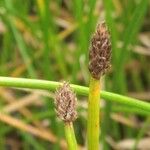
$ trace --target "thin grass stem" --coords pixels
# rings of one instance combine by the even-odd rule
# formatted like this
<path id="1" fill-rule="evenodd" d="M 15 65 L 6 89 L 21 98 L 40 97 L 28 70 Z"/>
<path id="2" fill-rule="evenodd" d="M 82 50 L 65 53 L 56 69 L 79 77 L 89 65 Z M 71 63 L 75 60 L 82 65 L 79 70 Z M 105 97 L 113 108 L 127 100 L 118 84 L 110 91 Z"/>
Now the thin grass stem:
<path id="1" fill-rule="evenodd" d="M 19 78 L 7 77 L 0 77 L 0 86 L 8 87 L 23 88 L 37 89 L 48 90 L 54 91 L 63 83 L 52 81 L 43 80 L 33 79 Z M 114 102 L 119 103 L 124 105 L 128 105 L 128 106 L 136 108 L 141 109 L 150 113 L 150 104 L 137 99 L 121 95 L 109 92 L 103 91 L 101 91 L 101 98 L 111 102 Z M 78 95 L 87 96 L 89 92 L 89 88 L 84 86 L 74 85 L 76 84 L 72 84 L 70 85 Z"/>
<path id="2" fill-rule="evenodd" d="M 77 149 L 77 144 L 75 135 L 73 126 L 72 122 L 66 122 L 65 125 L 65 132 L 66 138 L 68 145 L 68 149 L 71 150 L 77 150 L 78 148 Z"/>

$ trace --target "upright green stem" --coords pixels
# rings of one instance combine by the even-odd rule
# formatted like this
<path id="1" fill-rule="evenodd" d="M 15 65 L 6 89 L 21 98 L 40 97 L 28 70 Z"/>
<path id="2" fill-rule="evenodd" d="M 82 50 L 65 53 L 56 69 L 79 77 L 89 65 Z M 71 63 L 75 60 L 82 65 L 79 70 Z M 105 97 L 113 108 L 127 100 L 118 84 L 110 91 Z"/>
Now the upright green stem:
<path id="1" fill-rule="evenodd" d="M 77 144 L 76 140 L 73 126 L 72 122 L 66 122 L 65 125 L 65 132 L 66 138 L 68 145 L 68 149 L 71 150 L 77 150 L 78 148 L 77 149 Z"/>
<path id="2" fill-rule="evenodd" d="M 100 80 L 97 80 L 91 77 L 90 82 L 89 90 L 89 94 L 88 111 L 88 125 L 87 129 L 88 139 L 88 150 L 98 150 L 99 148 L 99 132 L 100 124 L 99 126 L 100 118 L 99 120 L 100 116 L 100 112 L 99 110 L 100 104 L 99 106 L 100 102 L 99 103 L 100 95 Z"/>

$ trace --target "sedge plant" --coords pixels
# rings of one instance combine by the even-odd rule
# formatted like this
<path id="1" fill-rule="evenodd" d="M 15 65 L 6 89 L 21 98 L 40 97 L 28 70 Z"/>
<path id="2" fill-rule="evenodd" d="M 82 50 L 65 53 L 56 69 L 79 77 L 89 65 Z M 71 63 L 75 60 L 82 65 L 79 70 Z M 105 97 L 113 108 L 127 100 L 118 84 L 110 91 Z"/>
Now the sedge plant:
<path id="1" fill-rule="evenodd" d="M 42 80 L 34 79 L 17 78 L 9 77 L 0 77 L 0 86 L 7 87 L 21 88 L 36 89 L 46 90 L 51 91 L 55 91 L 58 87 L 62 86 L 62 83 L 53 81 Z M 100 92 L 100 96 L 107 101 L 114 102 L 120 104 L 121 104 L 126 107 L 131 107 L 134 109 L 130 109 L 130 113 L 140 113 L 144 114 L 146 113 L 147 115 L 150 114 L 150 104 L 146 102 L 133 98 L 117 94 L 111 92 L 101 91 Z M 76 143 L 73 127 L 72 122 L 67 122 L 67 125 L 64 121 L 65 125 L 65 132 L 68 143 L 69 144 L 71 148 L 74 145 L 76 145 Z M 79 95 L 86 96 L 90 93 L 90 89 L 88 87 L 72 84 L 70 84 L 70 87 Z M 124 109 L 119 110 L 122 111 L 124 111 Z M 76 148 L 78 146 L 75 146 L 75 147 Z M 100 99 L 99 97 L 98 99 Z M 94 146 L 95 148 L 95 145 Z"/>
<path id="2" fill-rule="evenodd" d="M 90 79 L 90 83 L 89 88 L 83 86 L 65 83 L 61 83 L 59 82 L 42 80 L 32 79 L 19 78 L 5 77 L 0 77 L 0 86 L 10 87 L 23 88 L 38 89 L 55 91 L 57 87 L 58 89 L 56 93 L 55 100 L 56 111 L 58 116 L 64 123 L 65 132 L 66 138 L 68 145 L 68 150 L 77 150 L 78 148 L 76 140 L 73 126 L 73 122 L 77 116 L 76 107 L 76 103 L 77 99 L 72 89 L 78 94 L 85 96 L 89 95 L 88 108 L 87 134 L 88 138 L 87 137 L 88 143 L 88 150 L 97 150 L 99 149 L 100 123 L 101 122 L 100 115 L 100 97 L 111 102 L 116 102 L 121 104 L 127 107 L 133 107 L 132 112 L 139 112 L 145 114 L 150 114 L 150 104 L 136 99 L 120 95 L 113 93 L 99 90 L 101 86 L 100 82 L 101 76 L 105 74 L 110 67 L 111 49 L 110 37 L 105 23 L 100 23 L 97 27 L 95 34 L 94 34 L 91 42 L 91 46 L 89 54 L 89 63 Z"/>
<path id="3" fill-rule="evenodd" d="M 89 92 L 88 111 L 88 122 L 87 126 L 88 146 L 88 150 L 98 150 L 99 148 L 100 121 L 100 100 L 99 102 L 100 96 L 100 80 L 101 76 L 105 74 L 108 69 L 110 68 L 111 48 L 110 37 L 108 31 L 104 22 L 98 25 L 95 33 L 92 38 L 90 51 L 89 54 L 89 63 L 90 79 Z"/>
<path id="4" fill-rule="evenodd" d="M 77 117 L 76 107 L 76 103 L 77 99 L 75 94 L 72 90 L 70 86 L 67 82 L 64 82 L 62 86 L 57 89 L 55 96 L 55 100 L 56 112 L 59 118 L 63 121 L 64 121 L 64 125 L 66 138 L 69 150 L 77 150 L 77 144 L 76 140 L 73 126 L 73 122 Z"/>
<path id="5" fill-rule="evenodd" d="M 4 35 L 4 51 L 2 48 L 2 59 L 4 58 L 5 63 L 7 59 L 3 56 L 7 53 L 9 54 L 9 51 L 12 47 L 14 40 L 9 40 L 14 36 L 22 57 L 25 62 L 28 62 L 27 48 L 25 42 L 21 36 L 21 33 L 19 33 L 20 28 L 20 24 L 14 24 L 14 21 L 7 16 L 8 14 L 12 15 L 22 21 L 23 26 L 27 27 L 27 23 L 29 20 L 29 25 L 31 24 L 35 25 L 31 29 L 35 33 L 41 31 L 41 36 L 37 36 L 33 34 L 33 38 L 38 39 L 41 37 L 44 41 L 42 44 L 40 41 L 40 47 L 44 48 L 44 65 L 39 65 L 44 72 L 44 74 L 53 77 L 52 67 L 48 61 L 49 58 L 47 54 L 49 49 L 51 48 L 54 59 L 56 58 L 57 63 L 63 65 L 59 65 L 60 74 L 65 75 L 63 67 L 64 62 L 60 61 L 62 57 L 57 56 L 57 51 L 54 45 L 59 45 L 62 41 L 60 40 L 59 44 L 54 40 L 49 40 L 48 31 L 53 29 L 53 24 L 55 20 L 52 15 L 49 11 L 48 6 L 46 1 L 37 0 L 38 3 L 42 2 L 44 3 L 37 8 L 37 12 L 39 9 L 39 17 L 34 13 L 35 18 L 37 16 L 41 22 L 41 26 L 43 30 L 38 29 L 39 25 L 37 21 L 33 24 L 32 18 L 24 19 L 31 14 L 27 9 L 31 9 L 31 4 L 27 2 L 29 6 L 23 5 L 18 1 L 16 1 L 14 6 L 12 5 L 12 1 L 6 0 L 5 6 L 1 0 L 2 6 L 1 13 L 6 9 L 6 14 L 2 16 L 7 20 L 5 25 L 9 27 L 12 32 L 7 32 L 7 30 L 1 35 Z M 116 17 L 114 20 L 114 15 L 110 15 L 115 12 L 113 8 L 117 6 L 116 13 L 120 23 L 120 21 L 127 26 L 124 32 L 125 34 L 122 41 L 123 43 L 122 51 L 116 51 L 119 53 L 118 62 L 117 58 L 113 58 L 115 63 L 112 65 L 122 66 L 114 70 L 113 70 L 115 77 L 113 81 L 113 86 L 116 92 L 123 91 L 125 83 L 124 80 L 124 76 L 120 72 L 119 76 L 121 80 L 117 80 L 118 72 L 122 69 L 128 54 L 128 50 L 127 49 L 128 45 L 134 41 L 142 21 L 141 21 L 146 11 L 148 0 L 143 0 L 137 1 L 140 3 L 132 4 L 135 2 L 132 1 L 127 4 L 125 3 L 119 4 L 119 5 L 108 0 L 109 1 L 103 1 L 106 12 L 106 18 L 112 29 L 112 33 L 113 43 L 116 43 L 117 39 L 119 39 L 120 34 L 116 35 L 115 25 Z M 82 86 L 70 84 L 71 88 L 79 95 L 86 96 L 89 94 L 89 99 L 94 103 L 96 107 L 88 105 L 96 109 L 95 112 L 99 113 L 98 108 L 99 110 L 100 105 L 96 105 L 96 103 L 99 104 L 100 97 L 107 101 L 122 104 L 120 107 L 114 108 L 121 112 L 135 113 L 150 114 L 150 104 L 133 98 L 113 93 L 100 90 L 101 86 L 100 79 L 93 77 L 91 72 L 90 83 L 90 88 Z M 84 29 L 85 23 L 82 22 L 84 17 L 83 1 L 73 1 L 74 14 L 77 16 L 76 20 L 71 20 L 71 23 L 77 22 L 73 30 L 81 30 L 80 39 L 78 45 L 80 50 L 76 52 L 76 58 L 78 61 L 82 49 L 86 52 L 86 47 L 88 40 L 86 42 L 87 36 L 90 34 L 89 29 L 93 26 L 89 26 L 94 23 L 93 22 L 97 16 L 95 17 L 95 5 L 96 1 L 89 1 L 86 6 L 90 11 L 86 10 L 88 23 L 86 23 L 86 29 Z M 18 78 L 0 77 L 0 86 L 21 88 L 40 89 L 51 91 L 55 91 L 56 88 L 63 84 L 59 82 L 49 81 L 43 80 Z M 72 132 L 73 131 L 70 125 L 68 125 L 64 121 L 66 132 L 66 136 L 73 135 Z M 26 66 L 29 72 L 29 75 L 33 77 L 35 69 L 32 69 L 32 63 Z M 72 76 L 76 76 L 77 68 L 74 64 Z M 60 1 L 56 1 L 59 3 L 56 7 L 60 8 L 60 12 L 62 5 L 60 5 Z M 28 32 L 32 34 L 26 27 L 23 31 Z M 90 124 L 94 126 L 93 121 L 88 120 Z M 18 12 L 22 10 L 24 13 L 16 13 L 19 7 Z M 9 11 L 6 5 L 7 5 L 12 7 Z M 97 129 L 96 137 L 98 138 L 99 134 Z M 55 39 L 53 34 L 53 32 L 50 38 Z M 113 48 L 114 52 L 119 49 Z M 1 69 L 2 75 L 5 70 Z M 126 11 L 123 10 L 129 10 L 126 16 Z M 71 3 L 67 4 L 68 8 L 69 7 Z M 91 114 L 90 107 L 89 109 L 89 114 Z M 90 143 L 95 140 L 89 140 Z M 93 149 L 95 149 L 96 147 L 95 143 Z M 35 48 L 36 49 L 38 45 L 38 41 L 37 44 Z M 48 46 L 52 44 L 52 48 Z M 89 135 L 89 139 L 93 139 Z M 16 12 L 12 12 L 16 9 Z M 149 75 L 146 73 L 146 77 Z M 125 14 L 126 18 L 123 17 Z M 99 127 L 100 118 L 98 125 Z M 22 5 L 17 5 L 20 3 Z M 134 7 L 136 9 L 131 9 Z M 46 10 L 41 10 L 44 8 Z M 92 101 L 95 99 L 97 101 Z M 95 117 L 101 114 L 94 116 Z M 39 40 L 42 41 L 42 39 Z"/>

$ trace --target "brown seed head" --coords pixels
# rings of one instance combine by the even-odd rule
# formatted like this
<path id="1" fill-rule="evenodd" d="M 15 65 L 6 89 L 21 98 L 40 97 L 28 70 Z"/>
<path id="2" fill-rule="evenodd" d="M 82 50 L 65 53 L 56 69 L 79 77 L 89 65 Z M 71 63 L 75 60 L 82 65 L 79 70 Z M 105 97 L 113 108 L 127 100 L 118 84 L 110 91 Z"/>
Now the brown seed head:
<path id="1" fill-rule="evenodd" d="M 77 99 L 75 93 L 72 91 L 70 85 L 69 87 L 69 83 L 65 82 L 64 82 L 62 86 L 56 91 L 55 96 L 55 100 L 56 112 L 59 118 L 64 121 L 66 122 L 70 122 L 74 121 L 77 117 L 76 106 Z"/>
<path id="2" fill-rule="evenodd" d="M 89 53 L 89 70 L 93 78 L 98 79 L 100 79 L 100 76 L 106 73 L 106 72 L 110 67 L 111 51 L 111 47 L 110 36 L 105 23 L 104 22 L 98 25 L 95 33 L 92 38 L 91 43 L 91 47 Z"/>

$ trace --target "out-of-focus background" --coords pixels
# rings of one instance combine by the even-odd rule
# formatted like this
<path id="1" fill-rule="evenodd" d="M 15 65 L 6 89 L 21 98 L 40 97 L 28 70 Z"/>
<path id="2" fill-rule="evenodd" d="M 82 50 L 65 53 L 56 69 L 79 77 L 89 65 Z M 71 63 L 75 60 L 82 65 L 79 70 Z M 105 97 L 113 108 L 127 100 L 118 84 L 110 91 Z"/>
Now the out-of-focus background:
<path id="1" fill-rule="evenodd" d="M 97 23 L 105 20 L 111 33 L 112 49 L 113 54 L 112 59 L 112 67 L 107 76 L 102 79 L 103 89 L 109 91 L 137 98 L 146 101 L 150 101 L 150 6 L 149 0 L 72 0 L 74 1 L 64 0 L 0 0 L 0 76 L 21 77 L 43 79 L 58 81 L 66 80 L 76 84 L 88 86 L 89 79 L 88 64 L 88 53 L 91 36 L 95 29 Z M 66 149 L 66 141 L 65 143 L 63 124 L 56 116 L 54 109 L 53 98 L 54 94 L 47 91 L 4 88 L 0 87 L 0 111 L 4 112 L 0 114 L 0 150 L 43 150 L 50 149 L 55 150 L 62 149 Z M 131 149 L 139 149 L 146 150 L 150 149 L 150 119 L 147 113 L 140 112 L 135 111 L 134 108 L 103 101 L 101 111 L 102 124 L 101 145 L 103 150 L 118 149 L 124 150 Z M 87 101 L 87 97 L 78 97 L 78 118 L 74 124 L 77 140 L 80 146 L 85 149 L 86 141 Z"/>

